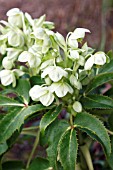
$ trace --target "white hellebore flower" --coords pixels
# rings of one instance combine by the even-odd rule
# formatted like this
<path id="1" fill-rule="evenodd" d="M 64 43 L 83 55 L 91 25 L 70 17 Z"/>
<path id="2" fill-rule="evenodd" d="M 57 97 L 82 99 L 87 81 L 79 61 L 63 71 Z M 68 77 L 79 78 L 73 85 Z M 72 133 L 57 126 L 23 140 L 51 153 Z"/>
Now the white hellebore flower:
<path id="1" fill-rule="evenodd" d="M 14 47 L 19 47 L 17 46 L 22 47 L 24 44 L 24 39 L 23 35 L 19 33 L 12 30 L 10 32 L 9 30 L 8 37 L 8 41 L 9 45 L 13 46 Z"/>
<path id="2" fill-rule="evenodd" d="M 54 96 L 51 92 L 49 87 L 42 87 L 38 85 L 33 86 L 30 90 L 29 93 L 29 94 L 33 101 L 39 101 L 45 106 L 49 106 L 54 100 Z"/>
<path id="3" fill-rule="evenodd" d="M 57 81 L 61 80 L 62 77 L 67 77 L 68 75 L 68 74 L 65 70 L 58 66 L 50 66 L 46 68 L 41 75 L 42 78 L 44 78 L 48 75 L 53 82 L 59 82 Z"/>
<path id="4" fill-rule="evenodd" d="M 94 54 L 94 63 L 97 65 L 104 65 L 106 62 L 106 56 L 104 52 L 98 52 Z"/>
<path id="5" fill-rule="evenodd" d="M 81 83 L 76 79 L 78 78 L 73 75 L 70 76 L 70 81 L 71 85 L 72 85 L 79 90 L 83 87 L 82 86 Z"/>
<path id="6" fill-rule="evenodd" d="M 57 32 L 56 34 L 55 32 L 56 37 L 55 38 L 57 42 L 59 45 L 59 46 L 64 47 L 66 46 L 66 43 L 64 38 L 61 34 Z"/>
<path id="7" fill-rule="evenodd" d="M 73 105 L 73 107 L 74 111 L 78 112 L 78 113 L 82 111 L 82 106 L 80 102 L 79 101 L 75 101 Z"/>
<path id="8" fill-rule="evenodd" d="M 54 91 L 56 95 L 60 98 L 65 96 L 68 92 L 72 94 L 73 93 L 73 89 L 72 88 L 68 83 L 64 82 L 55 82 L 57 83 L 53 83 L 51 86 L 51 90 L 53 93 Z"/>
<path id="9" fill-rule="evenodd" d="M 72 48 L 77 49 L 78 47 L 78 43 L 75 37 L 74 36 L 73 32 L 69 37 L 68 40 L 68 45 Z"/>
<path id="10" fill-rule="evenodd" d="M 23 62 L 28 62 L 30 67 L 32 68 L 37 67 L 41 64 L 41 60 L 40 57 L 36 56 L 31 53 L 27 51 L 22 52 L 19 56 L 18 61 Z"/>
<path id="11" fill-rule="evenodd" d="M 91 55 L 90 59 L 89 57 L 85 64 L 84 69 L 87 70 L 91 70 L 92 67 L 94 63 L 94 55 Z"/>
<path id="12" fill-rule="evenodd" d="M 20 9 L 16 8 L 12 8 L 14 9 L 10 9 L 7 13 L 8 19 L 8 21 L 11 25 L 16 26 L 20 28 L 22 28 L 23 25 L 22 20 L 22 11 L 21 13 Z"/>
<path id="13" fill-rule="evenodd" d="M 7 86 L 11 84 L 12 83 L 16 84 L 15 83 L 16 79 L 15 78 L 14 72 L 11 71 L 13 70 L 4 70 L 0 71 L 0 77 L 2 85 Z"/>
<path id="14" fill-rule="evenodd" d="M 68 55 L 69 58 L 74 61 L 79 59 L 79 53 L 75 50 L 70 50 L 70 55 Z"/>
<path id="15" fill-rule="evenodd" d="M 11 82 L 14 88 L 16 85 L 16 77 L 22 76 L 24 73 L 24 72 L 18 69 L 13 69 L 15 70 L 4 70 L 0 71 L 0 77 L 2 85 L 7 86 L 11 84 Z"/>
<path id="16" fill-rule="evenodd" d="M 73 33 L 73 37 L 76 39 L 81 39 L 82 37 L 82 40 L 85 36 L 86 31 L 88 33 L 89 33 L 91 32 L 87 29 L 83 28 L 76 28 Z"/>
<path id="17" fill-rule="evenodd" d="M 11 61 L 8 57 L 4 57 L 2 61 L 2 64 L 5 69 L 10 70 L 13 66 L 13 64 L 12 59 Z"/>

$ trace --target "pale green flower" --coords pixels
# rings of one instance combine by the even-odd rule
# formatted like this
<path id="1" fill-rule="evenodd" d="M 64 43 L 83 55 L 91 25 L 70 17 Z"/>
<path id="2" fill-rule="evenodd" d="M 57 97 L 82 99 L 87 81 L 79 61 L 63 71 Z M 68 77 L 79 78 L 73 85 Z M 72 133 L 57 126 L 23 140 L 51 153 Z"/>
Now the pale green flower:
<path id="1" fill-rule="evenodd" d="M 8 33 L 8 41 L 9 45 L 13 46 L 14 47 L 19 47 L 17 46 L 22 47 L 24 44 L 24 39 L 23 35 L 12 30 Z"/>
<path id="2" fill-rule="evenodd" d="M 66 47 L 66 43 L 64 38 L 61 34 L 57 32 L 56 34 L 55 32 L 56 37 L 55 35 L 56 42 L 60 45 L 59 46 L 62 48 Z"/>
<path id="3" fill-rule="evenodd" d="M 70 50 L 70 55 L 68 55 L 69 58 L 74 61 L 79 59 L 79 53 L 75 50 Z"/>
<path id="4" fill-rule="evenodd" d="M 65 97 L 67 93 L 73 94 L 71 93 L 73 93 L 73 89 L 72 88 L 68 83 L 64 82 L 60 81 L 62 82 L 57 82 L 52 84 L 51 86 L 51 90 L 53 93 L 54 91 L 56 95 L 60 98 L 64 97 L 64 95 Z"/>
<path id="5" fill-rule="evenodd" d="M 82 85 L 81 84 L 77 78 L 78 77 L 76 77 L 73 75 L 71 75 L 69 80 L 70 80 L 71 85 L 78 89 L 79 91 L 82 87 Z"/>
<path id="6" fill-rule="evenodd" d="M 68 73 L 62 68 L 58 66 L 50 66 L 45 69 L 44 70 L 42 74 L 41 75 L 42 78 L 44 78 L 48 75 L 53 82 L 57 82 L 63 78 L 61 77 L 67 77 L 68 75 Z"/>
<path id="7" fill-rule="evenodd" d="M 47 67 L 50 66 L 52 66 L 54 63 L 54 59 L 50 59 L 48 60 L 47 60 L 41 64 L 41 65 L 40 69 L 43 70 Z"/>
<path id="8" fill-rule="evenodd" d="M 87 29 L 83 28 L 76 28 L 73 33 L 73 37 L 77 40 L 78 39 L 83 39 L 85 37 L 85 33 L 89 33 L 91 32 Z"/>
<path id="9" fill-rule="evenodd" d="M 23 62 L 28 62 L 30 67 L 33 68 L 38 67 L 41 63 L 40 55 L 39 57 L 34 55 L 31 53 L 27 51 L 25 51 L 21 53 L 18 58 L 18 61 Z"/>
<path id="10" fill-rule="evenodd" d="M 5 69 L 10 70 L 13 66 L 13 64 L 12 59 L 11 61 L 8 57 L 4 57 L 2 61 L 2 64 Z"/>
<path id="11" fill-rule="evenodd" d="M 38 85 L 33 86 L 30 90 L 29 93 L 29 94 L 33 101 L 39 101 L 45 106 L 49 106 L 51 103 L 52 105 L 52 103 L 54 100 L 54 96 L 51 92 L 49 87 L 42 87 Z"/>
<path id="12" fill-rule="evenodd" d="M 78 43 L 76 39 L 73 34 L 73 33 L 69 36 L 68 41 L 68 46 L 69 46 L 74 49 L 77 49 L 78 47 Z"/>
<path id="13" fill-rule="evenodd" d="M 8 19 L 8 21 L 11 25 L 16 26 L 20 28 L 22 28 L 23 24 L 22 23 L 22 11 L 21 13 L 20 9 L 16 8 L 12 8 L 14 9 L 10 9 L 7 13 Z"/>
<path id="14" fill-rule="evenodd" d="M 90 56 L 86 62 L 85 61 L 84 69 L 87 70 L 91 70 L 91 69 L 94 64 L 94 56 L 92 54 L 91 57 Z"/>
<path id="15" fill-rule="evenodd" d="M 11 84 L 12 82 L 15 86 L 15 83 L 16 79 L 14 73 L 10 70 L 4 70 L 0 71 L 0 77 L 2 85 L 7 86 Z"/>
<path id="16" fill-rule="evenodd" d="M 18 57 L 19 55 L 22 51 L 22 49 L 14 48 L 8 48 L 6 49 L 7 53 L 7 56 L 10 60 L 15 61 Z"/>
<path id="17" fill-rule="evenodd" d="M 18 69 L 13 69 L 15 70 L 4 70 L 0 71 L 0 77 L 2 85 L 7 86 L 11 84 L 11 82 L 14 88 L 16 85 L 16 77 L 22 76 L 24 73 L 24 72 Z"/>
<path id="18" fill-rule="evenodd" d="M 82 112 L 82 106 L 80 102 L 79 101 L 75 101 L 73 105 L 73 107 L 74 111 L 80 113 L 78 112 Z"/>
<path id="19" fill-rule="evenodd" d="M 98 52 L 94 54 L 94 64 L 99 65 L 104 65 L 106 62 L 106 56 L 104 52 Z"/>

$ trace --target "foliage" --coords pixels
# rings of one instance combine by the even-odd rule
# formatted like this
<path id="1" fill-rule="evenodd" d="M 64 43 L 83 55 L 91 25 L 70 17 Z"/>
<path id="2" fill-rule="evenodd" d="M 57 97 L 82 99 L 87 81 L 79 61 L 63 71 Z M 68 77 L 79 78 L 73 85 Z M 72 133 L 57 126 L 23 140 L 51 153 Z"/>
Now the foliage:
<path id="1" fill-rule="evenodd" d="M 10 169 L 10 164 L 14 165 L 14 169 L 24 169 L 33 170 L 37 169 L 44 170 L 68 170 L 87 169 L 94 170 L 93 165 L 89 149 L 90 147 L 88 139 L 95 140 L 99 142 L 103 148 L 106 158 L 106 159 L 111 167 L 113 166 L 113 160 L 112 162 L 113 152 L 112 139 L 109 135 L 113 135 L 113 121 L 110 121 L 112 118 L 113 101 L 110 95 L 106 96 L 98 94 L 97 88 L 108 82 L 112 82 L 113 78 L 112 57 L 101 51 L 97 52 L 88 46 L 86 42 L 83 44 L 85 33 L 90 33 L 89 29 L 80 28 L 76 28 L 73 32 L 69 32 L 66 37 L 66 40 L 60 33 L 52 31 L 55 25 L 51 22 L 45 21 L 45 15 L 44 15 L 37 19 L 33 19 L 28 13 L 24 13 L 15 7 L 7 12 L 8 22 L 4 21 L 0 21 L 0 52 L 3 57 L 1 67 L 0 75 L 1 83 L 0 106 L 5 109 L 6 112 L 4 116 L 0 116 L 0 143 L 1 169 Z M 19 134 L 30 134 L 36 137 L 33 147 L 26 166 L 21 162 L 4 162 L 4 155 L 11 147 L 13 145 Z M 24 123 L 34 115 L 39 118 L 41 117 L 39 127 L 31 127 L 31 129 L 23 128 Z M 43 158 L 38 157 L 32 160 L 35 151 L 39 142 L 41 146 L 46 146 L 47 157 Z M 60 116 L 63 110 L 65 110 L 65 120 L 61 120 Z M 8 97 L 11 92 L 12 96 Z M 106 112 L 106 116 L 102 115 Z M 33 131 L 37 129 L 37 133 Z"/>

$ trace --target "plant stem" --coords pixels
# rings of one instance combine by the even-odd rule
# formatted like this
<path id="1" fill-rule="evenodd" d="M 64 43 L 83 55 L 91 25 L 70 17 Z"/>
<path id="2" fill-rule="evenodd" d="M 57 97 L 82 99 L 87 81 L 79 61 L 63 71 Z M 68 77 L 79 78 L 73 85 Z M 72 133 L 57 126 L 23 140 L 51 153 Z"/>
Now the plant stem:
<path id="1" fill-rule="evenodd" d="M 70 118 L 70 125 L 73 126 L 73 115 L 71 113 Z"/>
<path id="2" fill-rule="evenodd" d="M 84 157 L 86 162 L 89 169 L 90 170 L 94 170 L 92 161 L 90 153 L 87 145 L 86 144 L 80 147 L 80 148 Z"/>
<path id="3" fill-rule="evenodd" d="M 37 136 L 34 143 L 32 150 L 27 163 L 26 168 L 26 170 L 29 166 L 33 156 L 35 152 L 37 146 L 39 142 L 40 134 L 40 129 L 37 134 Z"/>
<path id="4" fill-rule="evenodd" d="M 113 131 L 110 131 L 108 128 L 107 131 L 110 135 L 113 135 Z"/>

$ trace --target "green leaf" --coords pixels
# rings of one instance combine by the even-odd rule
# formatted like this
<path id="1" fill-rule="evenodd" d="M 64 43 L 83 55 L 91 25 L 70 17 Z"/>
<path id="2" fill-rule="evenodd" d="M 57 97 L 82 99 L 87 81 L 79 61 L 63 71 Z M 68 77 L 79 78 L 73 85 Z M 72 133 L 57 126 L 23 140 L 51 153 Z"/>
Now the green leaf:
<path id="1" fill-rule="evenodd" d="M 18 106 L 23 107 L 25 105 L 21 103 L 20 103 L 17 101 L 8 97 L 0 95 L 0 106 Z"/>
<path id="2" fill-rule="evenodd" d="M 78 113 L 75 118 L 74 125 L 75 127 L 79 128 L 84 131 L 88 134 L 93 138 L 96 140 L 98 140 L 98 142 L 100 142 L 104 149 L 106 155 L 108 158 L 111 152 L 111 149 L 110 140 L 107 132 L 104 126 L 100 120 L 99 120 L 95 117 L 90 114 L 89 114 L 85 112 L 80 112 L 82 113 Z"/>
<path id="3" fill-rule="evenodd" d="M 25 79 L 19 79 L 19 80 L 15 89 L 14 90 L 18 95 L 22 97 L 24 103 L 28 105 L 30 99 L 29 95 L 30 85 L 29 81 Z"/>
<path id="4" fill-rule="evenodd" d="M 113 99 L 110 98 L 106 96 L 98 95 L 89 95 L 81 99 L 81 102 L 84 108 L 87 109 L 95 109 L 97 108 L 102 109 L 113 109 Z"/>
<path id="5" fill-rule="evenodd" d="M 70 129 L 72 130 L 66 130 L 62 136 L 59 142 L 58 149 L 59 159 L 64 169 L 65 170 L 75 170 L 76 161 L 77 155 L 78 144 L 77 143 L 76 133 L 75 129 Z"/>
<path id="6" fill-rule="evenodd" d="M 6 161 L 8 162 L 4 162 L 2 165 L 2 169 L 5 170 L 22 170 L 24 166 L 22 162 L 20 161 Z"/>
<path id="7" fill-rule="evenodd" d="M 26 108 L 25 107 L 21 109 L 22 108 L 18 108 L 18 107 L 13 110 L 9 113 L 5 115 L 3 119 L 1 120 L 0 125 L 0 143 L 4 143 L 14 132 L 14 131 L 19 130 L 21 126 L 24 122 L 25 119 L 29 116 L 30 116 L 35 113 L 41 111 L 45 109 L 47 109 L 47 107 L 42 106 L 44 105 L 38 104 L 36 105 L 30 106 Z"/>
<path id="8" fill-rule="evenodd" d="M 47 127 L 55 120 L 61 111 L 62 109 L 62 105 L 60 105 L 54 109 L 50 110 L 43 116 L 41 120 L 40 125 L 41 132 L 44 132 Z"/>
<path id="9" fill-rule="evenodd" d="M 46 132 L 45 138 L 44 138 L 47 142 L 47 138 L 49 142 L 48 143 L 49 147 L 47 149 L 47 153 L 50 164 L 50 166 L 51 166 L 56 169 L 58 169 L 57 164 L 57 147 L 60 139 L 62 135 L 66 130 L 69 126 L 69 125 L 66 121 L 62 120 L 56 120 L 46 129 L 45 133 Z"/>
<path id="10" fill-rule="evenodd" d="M 7 143 L 5 142 L 3 143 L 1 143 L 0 146 L 0 155 L 1 155 L 5 152 L 7 151 L 8 147 Z"/>
<path id="11" fill-rule="evenodd" d="M 111 146 L 112 146 L 111 150 L 112 150 L 110 155 L 108 159 L 108 162 L 112 170 L 113 168 L 113 135 L 111 138 Z"/>
<path id="12" fill-rule="evenodd" d="M 110 61 L 110 62 L 104 65 L 99 69 L 99 73 L 108 73 L 113 72 L 113 60 Z"/>
<path id="13" fill-rule="evenodd" d="M 85 91 L 86 95 L 88 93 L 99 86 L 112 80 L 113 80 L 113 73 L 102 73 L 104 74 L 100 74 L 96 76 L 92 79 L 87 87 L 86 92 Z"/>
<path id="14" fill-rule="evenodd" d="M 30 79 L 31 86 L 37 85 L 41 85 L 45 83 L 44 79 L 40 78 L 42 77 L 38 75 L 39 76 L 32 76 Z"/>
<path id="15" fill-rule="evenodd" d="M 45 169 L 49 168 L 49 161 L 47 159 L 41 158 L 38 158 L 34 159 L 32 163 L 31 163 L 29 168 L 26 170 L 47 170 Z"/>

